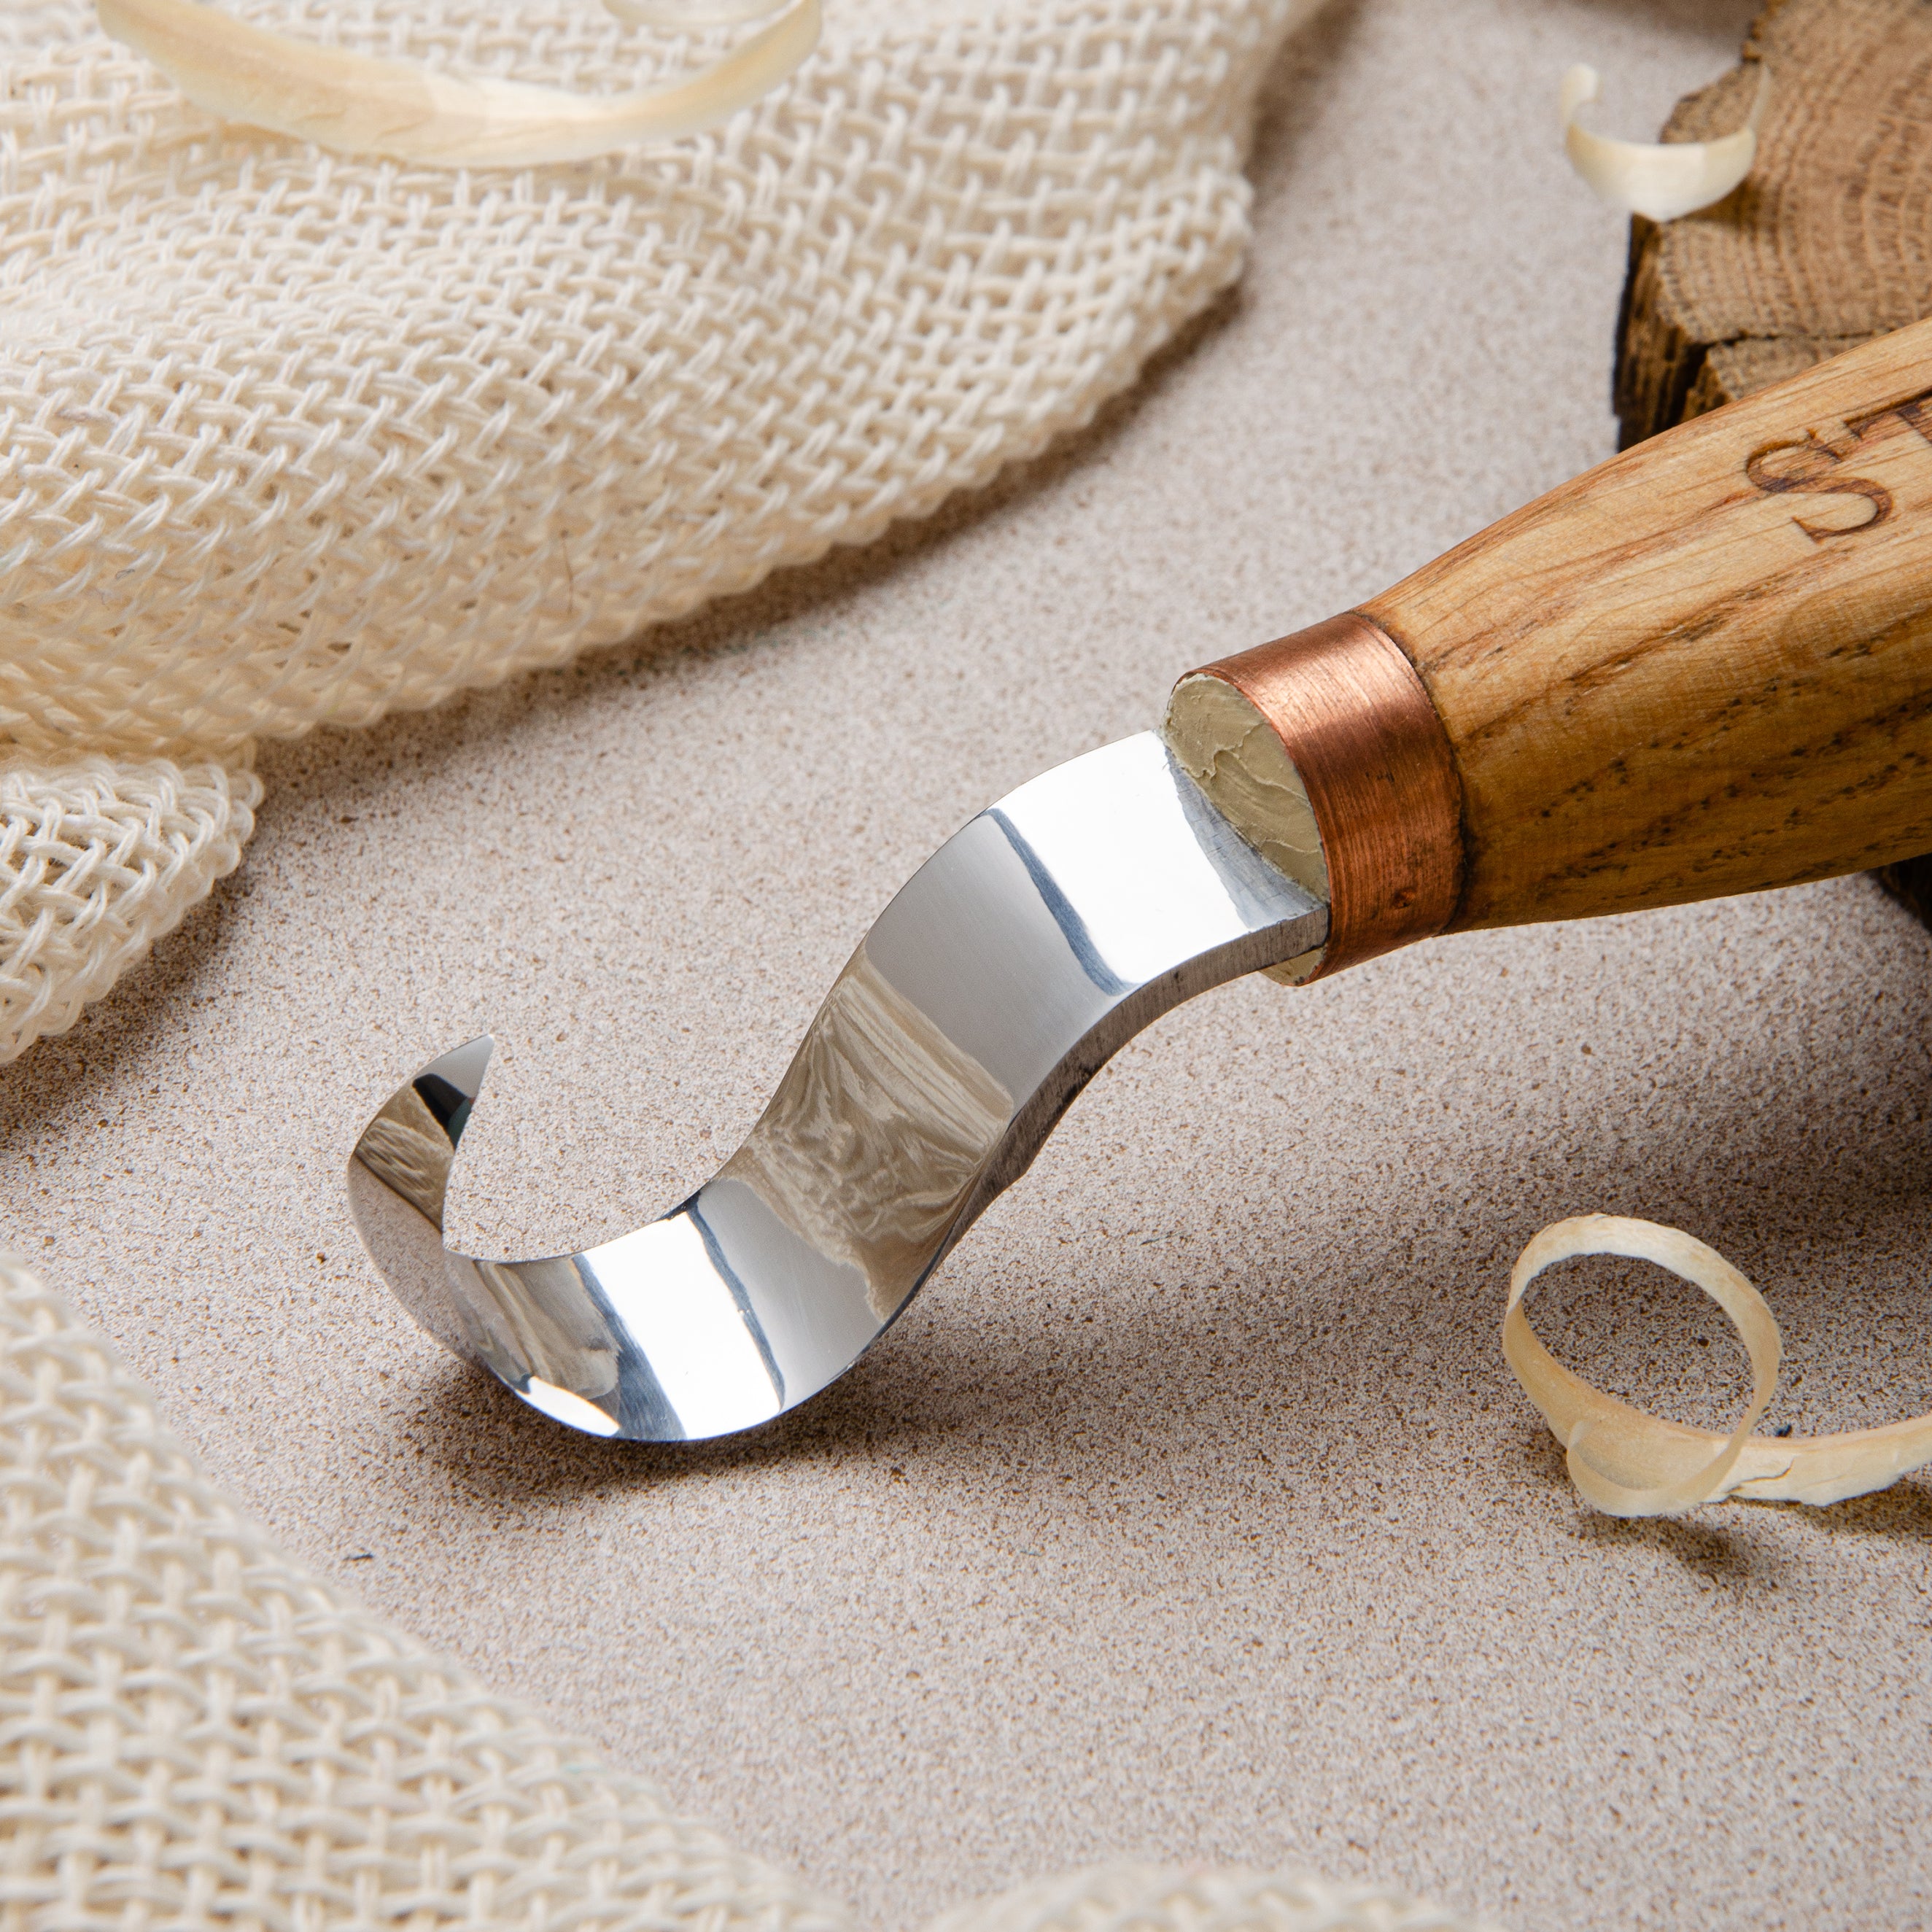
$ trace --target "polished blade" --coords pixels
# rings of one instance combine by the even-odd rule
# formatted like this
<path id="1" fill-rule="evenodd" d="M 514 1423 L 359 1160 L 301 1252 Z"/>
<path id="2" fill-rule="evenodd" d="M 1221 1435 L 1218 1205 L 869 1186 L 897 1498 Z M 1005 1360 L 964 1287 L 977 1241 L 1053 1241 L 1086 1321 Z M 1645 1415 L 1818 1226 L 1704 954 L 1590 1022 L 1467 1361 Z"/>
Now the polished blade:
<path id="1" fill-rule="evenodd" d="M 1328 910 L 1244 842 L 1150 732 L 1108 746 L 1043 774 L 977 815 L 934 854 L 892 899 L 838 977 L 766 1111 L 718 1175 L 665 1216 L 618 1239 L 576 1253 L 518 1262 L 466 1256 L 444 1247 L 442 1210 L 452 1162 L 488 1066 L 487 1039 L 446 1054 L 392 1096 L 359 1139 L 349 1165 L 352 1204 L 366 1246 L 392 1288 L 431 1333 L 557 1420 L 602 1436 L 667 1442 L 720 1436 L 771 1419 L 836 1380 L 884 1332 L 989 1201 L 1018 1178 L 1074 1097 L 1120 1045 L 1161 1014 L 1214 985 L 1316 950 L 1327 934 Z"/>

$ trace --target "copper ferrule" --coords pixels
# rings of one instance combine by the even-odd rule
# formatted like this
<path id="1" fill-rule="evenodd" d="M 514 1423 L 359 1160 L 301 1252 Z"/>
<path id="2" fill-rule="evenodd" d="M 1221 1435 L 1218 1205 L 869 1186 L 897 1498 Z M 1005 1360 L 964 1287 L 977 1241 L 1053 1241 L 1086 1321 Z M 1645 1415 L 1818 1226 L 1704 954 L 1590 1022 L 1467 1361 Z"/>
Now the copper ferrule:
<path id="1" fill-rule="evenodd" d="M 1457 904 L 1463 872 L 1460 786 L 1448 735 L 1424 685 L 1407 655 L 1379 625 L 1350 613 L 1203 668 L 1199 674 L 1227 682 L 1249 700 L 1278 734 L 1305 787 L 1322 838 L 1331 894 L 1330 929 L 1318 978 L 1436 933 L 1448 925 Z"/>

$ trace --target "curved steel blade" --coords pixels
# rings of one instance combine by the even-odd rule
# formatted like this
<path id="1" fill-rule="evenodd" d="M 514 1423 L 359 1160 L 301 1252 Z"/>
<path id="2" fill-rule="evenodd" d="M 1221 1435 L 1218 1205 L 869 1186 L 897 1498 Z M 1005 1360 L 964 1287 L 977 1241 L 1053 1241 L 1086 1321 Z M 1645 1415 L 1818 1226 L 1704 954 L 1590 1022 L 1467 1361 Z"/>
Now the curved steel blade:
<path id="1" fill-rule="evenodd" d="M 718 1436 L 770 1420 L 836 1380 L 883 1333 L 988 1203 L 1021 1175 L 1072 1099 L 1121 1044 L 1166 1011 L 1214 985 L 1318 948 L 1327 932 L 1328 910 L 1244 842 L 1150 732 L 1108 746 L 1045 773 L 976 816 L 921 867 L 885 909 L 834 985 L 766 1110 L 716 1177 L 659 1220 L 586 1251 L 527 1261 L 486 1260 L 446 1250 L 441 1232 L 448 1172 L 491 1052 L 487 1037 L 444 1054 L 391 1097 L 361 1136 L 349 1163 L 351 1204 L 367 1248 L 392 1290 L 428 1330 L 555 1418 L 599 1435 L 667 1442 Z"/>

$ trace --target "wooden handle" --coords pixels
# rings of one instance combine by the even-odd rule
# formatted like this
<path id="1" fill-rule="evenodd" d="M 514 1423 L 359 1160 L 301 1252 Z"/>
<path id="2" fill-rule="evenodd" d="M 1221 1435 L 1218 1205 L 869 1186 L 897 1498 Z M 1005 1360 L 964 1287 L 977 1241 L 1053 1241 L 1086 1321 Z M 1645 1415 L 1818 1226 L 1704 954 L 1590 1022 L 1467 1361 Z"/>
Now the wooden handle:
<path id="1" fill-rule="evenodd" d="M 1461 795 L 1460 889 L 1448 926 L 1464 928 L 1619 912 L 1817 879 L 1932 850 L 1932 322 L 1916 324 L 1633 448 L 1490 527 L 1360 608 L 1407 654 L 1445 729 Z"/>

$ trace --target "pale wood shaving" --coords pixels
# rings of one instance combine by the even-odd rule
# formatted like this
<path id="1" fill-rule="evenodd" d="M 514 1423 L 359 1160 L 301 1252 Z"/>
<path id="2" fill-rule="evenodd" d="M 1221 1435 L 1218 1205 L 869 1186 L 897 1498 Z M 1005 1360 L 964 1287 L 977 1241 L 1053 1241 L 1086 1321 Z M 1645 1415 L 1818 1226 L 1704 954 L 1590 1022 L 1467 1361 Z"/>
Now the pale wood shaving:
<path id="1" fill-rule="evenodd" d="M 1822 1436 L 1762 1437 L 1752 1432 L 1775 1391 L 1782 1348 L 1778 1327 L 1767 1304 L 1748 1280 L 1714 1250 L 1680 1230 L 1640 1220 L 1594 1214 L 1562 1221 L 1542 1230 L 1522 1252 L 1511 1275 L 1502 1334 L 1504 1352 L 1514 1374 L 1566 1450 L 1569 1475 L 1581 1495 L 1606 1514 L 1624 1516 L 1666 1515 L 1724 1498 L 1826 1504 L 1881 1489 L 1932 1460 L 1932 1412 L 1884 1426 Z M 1729 1436 L 1665 1420 L 1606 1395 L 1560 1364 L 1534 1334 L 1522 1305 L 1527 1287 L 1544 1270 L 1565 1258 L 1601 1253 L 1649 1260 L 1704 1290 L 1730 1317 L 1746 1347 L 1754 1376 L 1751 1402 Z"/>
<path id="2" fill-rule="evenodd" d="M 1600 98 L 1600 80 L 1594 68 L 1579 63 L 1567 70 L 1560 87 L 1560 109 L 1566 152 L 1574 170 L 1606 204 L 1664 223 L 1712 206 L 1730 194 L 1747 176 L 1756 158 L 1758 134 L 1768 98 L 1769 70 L 1761 68 L 1756 98 L 1744 125 L 1728 135 L 1708 141 L 1645 144 L 1601 136 L 1583 127 L 1576 118 L 1582 108 Z"/>
<path id="3" fill-rule="evenodd" d="M 716 127 L 784 81 L 818 44 L 820 27 L 820 0 L 794 0 L 758 32 L 687 78 L 664 87 L 600 94 L 432 69 L 424 64 L 360 54 L 269 31 L 197 0 L 96 0 L 99 18 L 108 33 L 145 56 L 197 106 L 221 118 L 308 142 L 331 152 L 446 166 L 532 166 L 589 159 L 626 146 L 675 140 Z M 620 16 L 646 23 L 698 28 L 771 14 L 774 6 L 755 0 L 624 0 Z"/>

